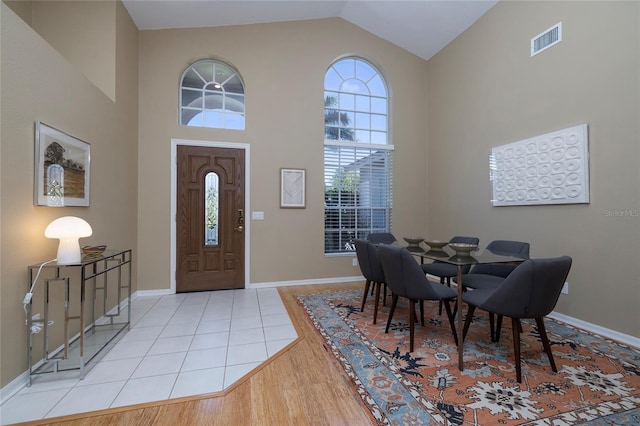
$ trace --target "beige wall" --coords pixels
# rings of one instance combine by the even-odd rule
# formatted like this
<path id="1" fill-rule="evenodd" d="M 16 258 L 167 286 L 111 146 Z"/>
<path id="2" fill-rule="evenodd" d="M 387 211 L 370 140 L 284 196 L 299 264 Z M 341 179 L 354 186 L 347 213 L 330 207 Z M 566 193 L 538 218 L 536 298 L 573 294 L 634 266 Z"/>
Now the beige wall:
<path id="1" fill-rule="evenodd" d="M 324 75 L 329 65 L 339 57 L 350 54 L 363 56 L 378 67 L 388 83 L 392 99 L 390 127 L 395 148 L 394 185 L 402 190 L 394 192 L 393 229 L 399 236 L 426 232 L 426 127 L 424 117 L 426 106 L 426 65 L 425 61 L 338 18 L 295 22 L 214 28 L 144 31 L 140 35 L 140 139 L 139 176 L 139 289 L 144 290 L 170 288 L 170 146 L 172 138 L 245 143 L 250 144 L 251 162 L 251 210 L 264 212 L 265 220 L 250 222 L 250 283 L 329 278 L 359 275 L 359 269 L 352 266 L 351 257 L 328 257 L 324 256 L 323 217 L 323 89 Z M 246 131 L 236 131 L 178 126 L 178 87 L 181 74 L 188 65 L 202 58 L 215 58 L 228 62 L 239 70 L 245 83 L 246 97 Z M 279 209 L 279 170 L 282 166 L 307 169 L 307 209 Z"/>
<path id="2" fill-rule="evenodd" d="M 640 157 L 640 65 L 639 2 L 513 2 L 499 3 L 463 34 L 429 61 L 428 75 L 429 125 L 429 228 L 436 237 L 445 238 L 456 233 L 476 234 L 484 245 L 493 239 L 510 239 L 530 241 L 532 257 L 571 255 L 574 262 L 569 278 L 569 294 L 561 296 L 557 310 L 573 317 L 635 336 L 640 336 L 640 216 L 640 175 L 638 164 Z M 591 203 L 578 205 L 492 207 L 487 158 L 492 147 L 580 124 L 589 124 Z M 530 39 L 560 21 L 563 25 L 563 42 L 531 59 L 529 52 Z M 622 217 L 608 216 L 608 212 L 622 211 Z"/>
<path id="3" fill-rule="evenodd" d="M 26 370 L 26 334 L 22 301 L 28 288 L 26 266 L 56 257 L 57 241 L 44 238 L 43 232 L 47 224 L 55 218 L 66 215 L 77 215 L 87 220 L 93 227 L 93 236 L 81 240 L 81 244 L 104 243 L 113 248 L 136 248 L 137 190 L 136 186 L 137 148 L 137 30 L 122 5 L 118 4 L 112 17 L 112 25 L 118 29 L 119 47 L 116 64 L 118 85 L 128 92 L 116 104 L 81 73 L 77 64 L 71 64 L 2 2 L 1 31 L 1 155 L 0 201 L 2 206 L 0 251 L 2 268 L 0 274 L 1 387 L 6 385 Z M 91 146 L 91 204 L 89 208 L 72 207 L 62 208 L 34 207 L 33 202 L 34 123 L 37 119 L 89 142 Z M 34 295 L 34 302 L 43 294 L 40 281 Z M 93 12 L 101 13 L 100 7 Z M 53 326 L 59 329 L 62 323 Z"/>
<path id="4" fill-rule="evenodd" d="M 9 7 L 80 71 L 94 84 L 114 101 L 116 94 L 116 55 L 119 51 L 116 46 L 117 29 L 113 24 L 118 13 L 130 20 L 127 10 L 119 1 L 109 0 L 79 1 L 57 1 L 3 0 Z M 138 32 L 134 24 L 133 29 Z"/>
<path id="5" fill-rule="evenodd" d="M 116 30 L 115 23 L 116 5 L 120 4 L 113 1 L 32 1 L 31 26 L 59 52 L 92 82 L 113 100 L 115 100 L 116 70 Z"/>
<path id="6" fill-rule="evenodd" d="M 23 20 L 28 24 L 31 25 L 32 19 L 32 0 L 2 0 L 5 4 L 9 6 L 12 10 L 15 13 Z"/>

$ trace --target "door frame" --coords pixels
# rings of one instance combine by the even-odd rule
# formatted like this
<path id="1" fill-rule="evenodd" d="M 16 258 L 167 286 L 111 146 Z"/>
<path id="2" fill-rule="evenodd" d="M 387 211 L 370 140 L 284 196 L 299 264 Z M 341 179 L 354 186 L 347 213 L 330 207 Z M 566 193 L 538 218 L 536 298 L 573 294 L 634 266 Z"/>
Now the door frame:
<path id="1" fill-rule="evenodd" d="M 250 278 L 250 230 L 251 222 L 249 213 L 250 209 L 250 145 L 246 143 L 238 143 L 211 141 L 177 139 L 171 138 L 171 183 L 170 187 L 171 195 L 170 230 L 170 294 L 176 293 L 176 226 L 177 204 L 177 146 L 181 145 L 205 147 L 216 148 L 227 148 L 240 149 L 245 151 L 245 173 L 244 177 L 245 203 L 245 226 L 244 281 L 244 289 L 249 288 Z"/>

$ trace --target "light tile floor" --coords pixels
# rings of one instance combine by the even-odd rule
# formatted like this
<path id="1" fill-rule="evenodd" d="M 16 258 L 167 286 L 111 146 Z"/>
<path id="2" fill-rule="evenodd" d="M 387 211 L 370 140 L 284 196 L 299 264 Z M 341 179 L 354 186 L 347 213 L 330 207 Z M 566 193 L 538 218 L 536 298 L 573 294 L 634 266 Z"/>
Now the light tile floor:
<path id="1" fill-rule="evenodd" d="M 31 387 L 26 387 L 14 395 L 0 407 L 0 421 L 2 425 L 166 399 L 222 391 L 297 338 L 297 334 L 276 288 L 254 290 L 230 290 L 169 295 L 160 297 L 139 297 L 132 302 L 131 329 L 98 361 L 91 367 L 82 381 L 77 371 L 35 376 Z"/>

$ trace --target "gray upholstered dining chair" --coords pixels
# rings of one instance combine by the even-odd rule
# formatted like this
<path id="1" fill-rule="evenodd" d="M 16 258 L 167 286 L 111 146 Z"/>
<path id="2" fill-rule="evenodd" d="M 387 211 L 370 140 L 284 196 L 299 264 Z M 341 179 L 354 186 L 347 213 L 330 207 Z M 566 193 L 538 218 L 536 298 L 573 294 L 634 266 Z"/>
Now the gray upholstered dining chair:
<path id="1" fill-rule="evenodd" d="M 397 240 L 393 234 L 388 232 L 380 232 L 378 233 L 372 233 L 368 234 L 367 239 L 370 242 L 374 244 L 391 244 L 397 241 Z"/>
<path id="2" fill-rule="evenodd" d="M 468 274 L 462 277 L 463 286 L 476 289 L 485 288 L 494 288 L 502 282 L 517 266 L 512 264 L 497 263 L 495 264 L 483 264 L 475 265 Z M 511 256 L 527 259 L 529 258 L 530 244 L 526 242 L 503 240 L 494 240 L 485 248 L 495 254 Z"/>
<path id="3" fill-rule="evenodd" d="M 374 232 L 367 235 L 367 240 L 374 244 L 392 244 L 397 241 L 396 237 L 390 232 Z M 384 286 L 383 305 L 386 304 L 387 293 L 386 290 L 386 285 Z M 373 288 L 371 288 L 371 293 L 373 296 Z"/>
<path id="4" fill-rule="evenodd" d="M 454 339 L 457 345 L 458 340 L 451 309 L 449 302 L 457 298 L 457 293 L 451 288 L 433 283 L 427 279 L 420 266 L 406 248 L 389 245 L 379 245 L 378 250 L 386 281 L 392 293 L 392 302 L 385 331 L 388 332 L 397 303 L 399 297 L 406 297 L 409 301 L 410 352 L 414 351 L 414 343 L 415 303 L 419 301 L 421 313 L 422 325 L 424 326 L 423 300 L 443 301 L 445 306 Z"/>
<path id="5" fill-rule="evenodd" d="M 366 281 L 362 302 L 361 311 L 363 313 L 369 289 L 372 283 L 375 290 L 375 302 L 373 320 L 373 324 L 376 324 L 377 320 L 380 291 L 380 286 L 384 286 L 384 295 L 386 300 L 386 282 L 385 277 L 380 260 L 377 247 L 373 244 L 364 240 L 355 239 L 354 243 L 359 266 Z"/>
<path id="6" fill-rule="evenodd" d="M 506 316 L 512 319 L 513 342 L 517 381 L 521 383 L 520 334 L 522 330 L 521 319 L 535 319 L 539 335 L 553 371 L 557 371 L 546 332 L 543 318 L 553 310 L 556 304 L 571 267 L 572 260 L 568 255 L 555 258 L 539 259 L 530 259 L 516 267 L 500 285 L 492 289 L 478 289 L 465 292 L 461 299 L 469 305 L 463 331 L 463 341 L 466 336 L 470 323 L 476 308 L 501 316 Z"/>
<path id="7" fill-rule="evenodd" d="M 450 287 L 451 278 L 457 276 L 458 266 L 436 260 L 434 262 L 421 265 L 422 269 L 425 274 L 429 274 L 433 276 L 439 277 L 441 284 L 445 284 Z M 449 243 L 462 243 L 479 245 L 479 238 L 462 236 L 455 236 L 449 240 Z M 469 272 L 471 266 L 467 265 L 462 267 L 462 273 L 465 274 Z M 439 307 L 439 314 L 442 314 L 442 301 Z"/>
<path id="8" fill-rule="evenodd" d="M 479 264 L 474 266 L 469 273 L 465 274 L 462 278 L 463 289 L 469 288 L 476 289 L 496 289 L 504 280 L 518 265 L 510 264 L 498 263 L 496 264 Z M 511 256 L 527 259 L 529 258 L 530 244 L 526 242 L 503 240 L 494 240 L 485 248 L 495 254 Z M 495 342 L 499 341 L 502 320 L 502 316 L 498 315 L 497 323 L 494 327 L 494 317 L 493 313 L 489 313 L 491 340 Z"/>

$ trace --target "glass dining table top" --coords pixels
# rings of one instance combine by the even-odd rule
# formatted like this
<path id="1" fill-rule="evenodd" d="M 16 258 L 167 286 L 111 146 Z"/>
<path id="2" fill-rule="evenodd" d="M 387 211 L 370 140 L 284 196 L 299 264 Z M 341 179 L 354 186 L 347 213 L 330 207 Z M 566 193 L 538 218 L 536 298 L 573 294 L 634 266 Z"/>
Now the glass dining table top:
<path id="1" fill-rule="evenodd" d="M 524 261 L 525 259 L 492 251 L 488 249 L 478 249 L 469 253 L 469 255 L 458 255 L 452 248 L 445 247 L 441 250 L 425 250 L 419 246 L 406 246 L 407 250 L 415 256 L 419 256 L 423 259 L 428 259 L 435 260 L 455 265 L 461 266 L 478 264 L 520 262 Z"/>

